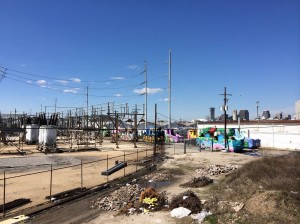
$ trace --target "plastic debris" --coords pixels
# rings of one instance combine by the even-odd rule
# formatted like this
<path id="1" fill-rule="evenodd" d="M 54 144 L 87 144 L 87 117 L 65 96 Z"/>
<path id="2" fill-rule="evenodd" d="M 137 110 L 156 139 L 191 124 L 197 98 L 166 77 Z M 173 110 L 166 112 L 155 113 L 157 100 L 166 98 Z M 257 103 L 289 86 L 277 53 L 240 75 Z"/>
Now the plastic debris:
<path id="1" fill-rule="evenodd" d="M 183 207 L 179 207 L 174 209 L 171 211 L 171 217 L 182 218 L 188 216 L 191 212 L 192 211 L 188 209 Z"/>
<path id="2" fill-rule="evenodd" d="M 201 223 L 203 220 L 204 220 L 206 216 L 208 216 L 212 214 L 209 210 L 208 212 L 204 210 L 199 213 L 190 215 L 192 216 L 190 217 L 195 220 L 199 220 L 197 221 Z"/>

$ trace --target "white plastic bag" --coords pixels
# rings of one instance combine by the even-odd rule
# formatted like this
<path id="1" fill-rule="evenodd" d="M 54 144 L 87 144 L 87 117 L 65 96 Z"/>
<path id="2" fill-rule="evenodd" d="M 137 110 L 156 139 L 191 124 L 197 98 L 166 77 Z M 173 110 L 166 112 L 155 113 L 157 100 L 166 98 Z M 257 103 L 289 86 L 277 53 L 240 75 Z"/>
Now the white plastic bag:
<path id="1" fill-rule="evenodd" d="M 182 218 L 188 216 L 191 212 L 192 211 L 188 209 L 183 207 L 179 207 L 174 209 L 171 211 L 171 217 Z"/>

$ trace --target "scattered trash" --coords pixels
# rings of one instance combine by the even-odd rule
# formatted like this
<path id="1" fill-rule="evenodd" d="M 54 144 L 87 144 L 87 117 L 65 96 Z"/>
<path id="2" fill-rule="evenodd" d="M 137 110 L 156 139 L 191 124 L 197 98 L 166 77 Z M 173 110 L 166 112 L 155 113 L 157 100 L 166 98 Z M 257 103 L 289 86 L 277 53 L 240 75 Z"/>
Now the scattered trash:
<path id="1" fill-rule="evenodd" d="M 208 216 L 212 214 L 209 210 L 208 212 L 204 210 L 199 213 L 190 215 L 192 216 L 190 217 L 195 220 L 199 220 L 197 221 L 201 223 L 203 220 L 204 220 L 206 216 Z"/>
<path id="2" fill-rule="evenodd" d="M 0 223 L 18 224 L 16 223 L 27 223 L 27 219 L 28 221 L 30 217 L 28 216 L 22 215 L 18 215 L 20 216 L 16 216 L 6 220 Z"/>
<path id="3" fill-rule="evenodd" d="M 192 188 L 202 187 L 210 184 L 213 183 L 213 180 L 208 177 L 204 176 L 196 178 L 195 177 L 189 182 L 182 184 L 179 185 L 182 187 L 194 187 Z"/>
<path id="4" fill-rule="evenodd" d="M 166 192 L 162 192 L 160 193 L 155 190 L 156 189 L 150 188 L 146 188 L 145 190 L 141 192 L 139 200 L 141 203 L 141 207 L 145 208 L 147 212 L 151 210 L 151 211 L 155 211 L 163 209 L 167 203 L 167 199 Z"/>
<path id="5" fill-rule="evenodd" d="M 238 212 L 244 207 L 244 203 L 234 202 L 230 202 L 231 208 L 236 212 Z"/>
<path id="6" fill-rule="evenodd" d="M 165 192 L 158 192 L 152 188 L 148 188 L 144 189 L 139 187 L 139 185 L 135 184 L 127 184 L 118 190 L 117 190 L 110 195 L 102 198 L 98 198 L 90 208 L 95 209 L 106 211 L 110 210 L 115 211 L 119 211 L 120 214 L 134 214 L 143 212 L 146 213 L 163 209 L 165 209 L 167 204 L 167 197 Z"/>
<path id="7" fill-rule="evenodd" d="M 171 212 L 171 217 L 182 218 L 188 216 L 191 212 L 192 211 L 188 209 L 183 207 L 177 207 L 179 208 L 174 208 Z"/>

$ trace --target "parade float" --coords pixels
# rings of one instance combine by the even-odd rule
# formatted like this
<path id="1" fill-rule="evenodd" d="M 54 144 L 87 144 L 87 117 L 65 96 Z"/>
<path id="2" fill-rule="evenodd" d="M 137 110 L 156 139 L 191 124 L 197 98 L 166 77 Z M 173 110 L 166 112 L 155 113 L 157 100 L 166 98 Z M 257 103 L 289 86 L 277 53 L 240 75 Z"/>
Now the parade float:
<path id="1" fill-rule="evenodd" d="M 247 137 L 247 134 L 243 131 L 239 131 L 239 129 L 234 128 L 230 128 L 226 129 L 226 135 L 227 143 L 225 148 L 225 129 L 223 128 L 211 127 L 208 128 L 204 128 L 197 131 L 199 135 L 196 139 L 196 143 L 200 148 L 201 149 L 224 150 L 232 152 L 241 152 L 245 149 L 255 149 L 260 147 L 260 139 L 254 139 Z"/>

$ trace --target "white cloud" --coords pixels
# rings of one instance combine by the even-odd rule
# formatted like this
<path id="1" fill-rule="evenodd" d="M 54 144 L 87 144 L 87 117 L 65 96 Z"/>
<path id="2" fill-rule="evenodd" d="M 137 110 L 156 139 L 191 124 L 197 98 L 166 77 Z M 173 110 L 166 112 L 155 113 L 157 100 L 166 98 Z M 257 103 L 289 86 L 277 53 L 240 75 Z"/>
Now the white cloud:
<path id="1" fill-rule="evenodd" d="M 169 100 L 169 98 L 165 98 L 163 99 L 159 99 L 159 101 L 166 102 L 170 101 Z"/>
<path id="2" fill-rule="evenodd" d="M 108 85 L 112 84 L 109 82 L 104 83 L 107 85 Z"/>
<path id="3" fill-rule="evenodd" d="M 76 89 L 66 89 L 62 91 L 65 93 L 77 93 L 78 88 L 74 88 Z"/>
<path id="4" fill-rule="evenodd" d="M 36 83 L 41 86 L 44 87 L 45 87 L 45 84 L 48 83 L 44 80 L 37 80 Z"/>
<path id="5" fill-rule="evenodd" d="M 164 91 L 160 88 L 147 88 L 147 94 L 154 94 Z M 146 88 L 141 88 L 143 89 L 136 89 L 132 92 L 139 94 L 145 94 L 146 90 L 145 92 Z"/>
<path id="6" fill-rule="evenodd" d="M 56 80 L 56 82 L 63 84 L 68 84 L 69 82 L 65 80 Z"/>
<path id="7" fill-rule="evenodd" d="M 77 78 L 71 78 L 70 80 L 74 82 L 79 83 L 81 82 L 81 79 Z"/>
<path id="8" fill-rule="evenodd" d="M 27 83 L 31 84 L 32 82 L 33 81 L 30 80 L 26 81 Z"/>
<path id="9" fill-rule="evenodd" d="M 138 65 L 129 65 L 128 68 L 132 70 L 136 70 L 138 67 Z"/>
<path id="10" fill-rule="evenodd" d="M 112 80 L 123 80 L 125 78 L 123 77 L 111 77 Z"/>
<path id="11" fill-rule="evenodd" d="M 114 96 L 119 97 L 123 96 L 120 94 L 115 94 Z"/>

